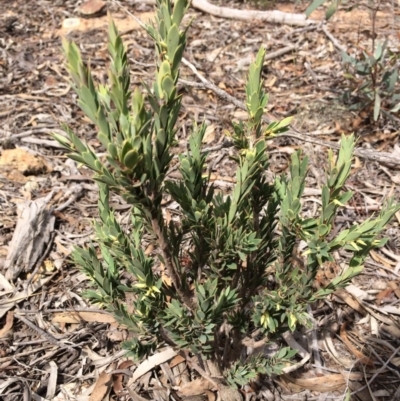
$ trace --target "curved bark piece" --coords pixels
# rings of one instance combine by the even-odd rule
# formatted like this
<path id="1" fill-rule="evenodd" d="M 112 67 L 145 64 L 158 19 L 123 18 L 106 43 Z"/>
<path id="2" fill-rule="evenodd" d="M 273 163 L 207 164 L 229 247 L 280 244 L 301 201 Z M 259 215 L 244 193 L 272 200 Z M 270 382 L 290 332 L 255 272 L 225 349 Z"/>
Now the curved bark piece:
<path id="1" fill-rule="evenodd" d="M 308 351 L 303 348 L 294 338 L 291 332 L 290 331 L 286 331 L 286 332 L 282 334 L 282 336 L 287 344 L 293 349 L 297 351 L 298 354 L 302 357 L 301 361 L 292 365 L 288 366 L 283 369 L 283 373 L 287 374 L 296 370 L 303 366 L 310 359 L 311 355 Z"/>
<path id="2" fill-rule="evenodd" d="M 306 26 L 318 23 L 318 21 L 307 19 L 305 14 L 298 14 L 282 12 L 278 10 L 266 11 L 250 10 L 234 9 L 226 7 L 220 7 L 210 3 L 205 0 L 192 0 L 191 5 L 192 7 L 204 12 L 218 17 L 235 19 L 240 20 L 263 20 L 267 22 L 301 26 Z"/>
<path id="3" fill-rule="evenodd" d="M 4 264 L 5 274 L 5 278 L 12 281 L 16 280 L 20 273 L 24 272 L 28 273 L 32 272 L 47 246 L 51 246 L 52 238 L 52 233 L 54 229 L 55 217 L 48 206 L 52 196 L 52 192 L 48 196 L 32 201 L 25 201 L 17 205 L 18 214 L 18 218 L 15 230 L 9 246 L 9 250 Z"/>

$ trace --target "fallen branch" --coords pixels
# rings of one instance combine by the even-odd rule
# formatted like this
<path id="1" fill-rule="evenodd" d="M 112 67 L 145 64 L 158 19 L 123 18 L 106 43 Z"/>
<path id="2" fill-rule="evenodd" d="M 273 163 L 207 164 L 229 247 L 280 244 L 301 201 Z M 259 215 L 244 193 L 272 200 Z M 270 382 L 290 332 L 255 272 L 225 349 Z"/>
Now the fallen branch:
<path id="1" fill-rule="evenodd" d="M 32 322 L 28 319 L 23 316 L 22 316 L 17 312 L 15 315 L 16 318 L 21 321 L 27 326 L 38 333 L 38 334 L 44 338 L 50 343 L 56 345 L 61 348 L 77 354 L 77 351 L 73 348 L 79 346 L 75 345 L 71 345 L 73 346 L 68 345 L 54 337 L 53 335 L 37 326 Z"/>
<path id="2" fill-rule="evenodd" d="M 398 347 L 391 355 L 385 363 L 376 371 L 375 372 L 373 376 L 368 380 L 367 384 L 352 392 L 350 395 L 354 395 L 360 392 L 365 389 L 370 385 L 371 385 L 378 375 L 388 368 L 389 365 L 391 361 L 397 354 L 400 350 L 400 347 Z"/>
<path id="3" fill-rule="evenodd" d="M 321 29 L 323 32 L 327 37 L 333 44 L 336 48 L 342 52 L 346 52 L 347 50 L 347 48 L 340 43 L 328 30 L 325 24 L 321 24 Z"/>
<path id="4" fill-rule="evenodd" d="M 43 134 L 48 134 L 57 133 L 57 134 L 65 136 L 65 132 L 60 129 L 56 128 L 52 128 L 40 127 L 38 128 L 34 128 L 21 133 L 15 134 L 12 132 L 6 130 L 0 129 L 0 144 L 4 142 L 10 141 L 14 141 L 14 140 L 27 137 L 32 135 Z M 32 143 L 34 143 L 33 140 Z"/>
<path id="5" fill-rule="evenodd" d="M 389 164 L 400 165 L 400 157 L 394 156 L 390 153 L 386 152 L 381 152 L 370 150 L 363 149 L 359 148 L 355 148 L 354 155 L 362 158 L 370 160 L 377 161 L 384 164 Z M 297 133 L 290 129 L 289 131 L 281 135 L 292 137 L 298 139 L 302 141 L 311 143 L 335 149 L 340 149 L 340 144 L 317 139 L 309 135 L 310 134 Z"/>
<path id="6" fill-rule="evenodd" d="M 205 0 L 192 0 L 191 5 L 194 8 L 214 16 L 225 18 L 241 20 L 262 20 L 266 22 L 277 23 L 301 26 L 306 26 L 318 23 L 317 21 L 307 19 L 306 14 L 296 14 L 283 12 L 276 10 L 266 11 L 235 9 L 224 7 L 220 7 L 210 3 Z"/>
<path id="7" fill-rule="evenodd" d="M 288 331 L 284 333 L 283 332 L 282 336 L 285 341 L 289 346 L 291 348 L 297 351 L 298 355 L 302 356 L 302 360 L 299 362 L 284 368 L 283 371 L 286 375 L 288 373 L 293 372 L 303 366 L 310 359 L 311 355 L 311 354 L 304 349 L 294 338 L 291 332 Z"/>
<path id="8" fill-rule="evenodd" d="M 235 9 L 226 7 L 222 7 L 212 4 L 205 0 L 191 0 L 191 6 L 196 9 L 203 12 L 217 17 L 238 20 L 253 20 L 299 26 L 307 26 L 317 24 L 319 21 L 308 19 L 305 14 L 299 14 L 282 12 L 278 10 L 264 11 L 255 10 Z M 113 0 L 111 1 L 116 4 L 125 11 L 127 11 L 125 7 L 124 8 L 119 1 Z M 145 0 L 145 4 L 155 4 L 155 0 Z M 143 0 L 137 0 L 136 3 L 143 3 Z"/>

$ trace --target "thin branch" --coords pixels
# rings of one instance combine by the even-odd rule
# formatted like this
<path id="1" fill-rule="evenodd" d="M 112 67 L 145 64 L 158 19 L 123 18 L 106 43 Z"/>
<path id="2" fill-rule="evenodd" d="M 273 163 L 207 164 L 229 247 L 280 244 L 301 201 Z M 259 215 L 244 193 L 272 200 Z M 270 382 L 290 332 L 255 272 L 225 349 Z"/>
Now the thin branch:
<path id="1" fill-rule="evenodd" d="M 165 264 L 167 270 L 174 286 L 178 294 L 182 301 L 190 310 L 194 310 L 194 302 L 188 293 L 184 289 L 184 283 L 182 282 L 178 267 L 175 262 L 170 250 L 170 247 L 165 237 L 165 234 L 157 218 L 153 217 L 151 222 L 153 231 L 158 241 L 162 254 Z"/>
<path id="2" fill-rule="evenodd" d="M 315 364 L 317 376 L 323 376 L 322 370 L 321 369 L 322 365 L 321 358 L 319 350 L 317 335 L 316 327 L 316 323 L 314 318 L 312 309 L 310 305 L 307 305 L 307 311 L 312 321 L 313 325 L 313 326 L 310 333 L 308 333 L 309 341 L 309 350 L 310 348 L 314 357 Z"/>
<path id="3" fill-rule="evenodd" d="M 186 361 L 191 369 L 193 369 L 197 371 L 202 377 L 208 381 L 217 389 L 219 388 L 221 383 L 219 379 L 210 377 L 205 370 L 200 367 L 197 363 L 192 360 L 187 352 L 181 350 L 180 354 Z"/>
<path id="4" fill-rule="evenodd" d="M 325 24 L 322 24 L 321 27 L 322 32 L 326 35 L 326 36 L 333 44 L 337 49 L 343 52 L 347 52 L 347 48 L 340 43 L 328 30 Z"/>
<path id="5" fill-rule="evenodd" d="M 193 72 L 202 82 L 201 84 L 197 84 L 197 87 L 211 90 L 215 93 L 221 98 L 233 104 L 237 107 L 247 111 L 247 110 L 243 102 L 240 101 L 215 85 L 208 81 L 199 73 L 194 65 L 184 58 L 182 58 L 182 63 L 190 68 Z M 196 84 L 185 80 L 179 79 L 179 83 L 180 82 L 188 86 L 195 86 Z"/>
<path id="6" fill-rule="evenodd" d="M 378 369 L 367 383 L 367 384 L 361 387 L 355 391 L 350 394 L 350 395 L 354 395 L 362 391 L 372 384 L 371 383 L 375 380 L 378 375 L 388 368 L 389 365 L 391 361 L 397 354 L 400 350 L 400 347 L 398 347 L 391 355 L 385 363 Z"/>
<path id="7" fill-rule="evenodd" d="M 52 335 L 50 334 L 38 327 L 36 325 L 26 318 L 18 314 L 18 311 L 14 316 L 19 320 L 21 321 L 29 327 L 45 338 L 51 343 L 69 351 L 75 353 L 78 351 L 73 348 L 77 346 L 70 346 L 65 344 L 57 339 Z"/>
<path id="8" fill-rule="evenodd" d="M 262 21 L 274 23 L 289 24 L 287 25 L 305 26 L 316 25 L 318 21 L 308 19 L 305 14 L 299 14 L 283 12 L 278 10 L 271 10 L 265 11 L 228 8 L 229 7 L 222 7 L 212 4 L 205 0 L 191 0 L 191 7 L 217 17 L 240 20 Z M 155 4 L 155 0 L 136 0 L 137 3 Z M 114 3 L 124 9 L 119 2 L 115 0 L 110 0 Z"/>

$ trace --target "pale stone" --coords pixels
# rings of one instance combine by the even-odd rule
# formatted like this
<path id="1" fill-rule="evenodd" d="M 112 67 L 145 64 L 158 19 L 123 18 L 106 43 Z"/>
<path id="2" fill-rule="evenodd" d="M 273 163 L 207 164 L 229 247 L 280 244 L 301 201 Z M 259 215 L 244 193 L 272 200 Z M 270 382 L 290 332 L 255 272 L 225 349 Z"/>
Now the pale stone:
<path id="1" fill-rule="evenodd" d="M 83 4 L 79 6 L 78 11 L 81 15 L 87 17 L 96 16 L 100 15 L 105 12 L 106 8 L 106 4 L 104 1 L 98 0 L 90 0 L 83 3 Z"/>

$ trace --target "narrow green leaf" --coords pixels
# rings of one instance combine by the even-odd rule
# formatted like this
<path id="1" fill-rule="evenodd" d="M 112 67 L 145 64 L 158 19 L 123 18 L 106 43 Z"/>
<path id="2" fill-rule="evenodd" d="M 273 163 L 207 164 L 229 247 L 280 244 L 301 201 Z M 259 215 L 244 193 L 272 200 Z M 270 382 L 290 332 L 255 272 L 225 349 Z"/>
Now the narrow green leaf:
<path id="1" fill-rule="evenodd" d="M 311 4 L 306 10 L 305 13 L 307 17 L 308 18 L 311 14 L 313 12 L 320 6 L 326 2 L 328 0 L 314 0 Z"/>
<path id="2" fill-rule="evenodd" d="M 339 0 L 333 0 L 326 10 L 325 15 L 326 20 L 328 20 L 336 13 L 339 2 Z"/>

